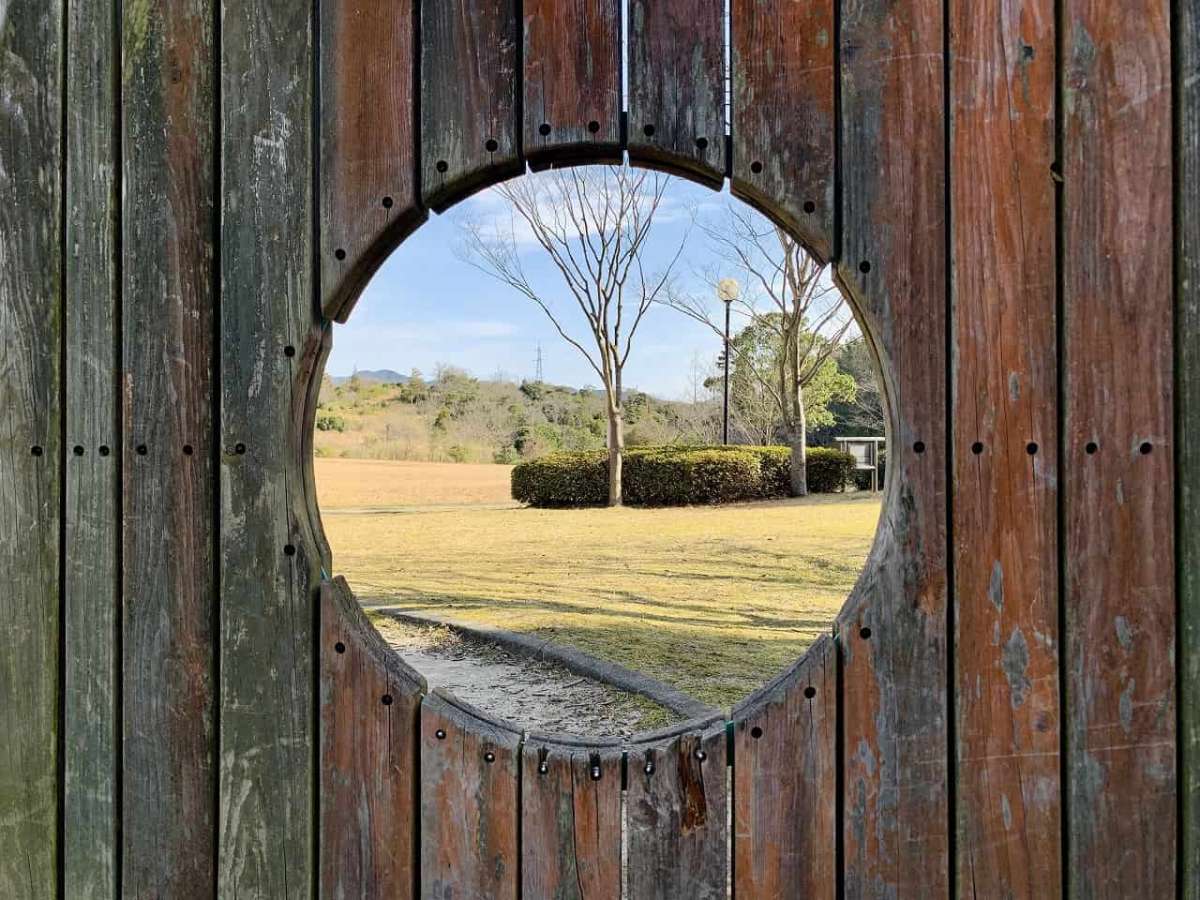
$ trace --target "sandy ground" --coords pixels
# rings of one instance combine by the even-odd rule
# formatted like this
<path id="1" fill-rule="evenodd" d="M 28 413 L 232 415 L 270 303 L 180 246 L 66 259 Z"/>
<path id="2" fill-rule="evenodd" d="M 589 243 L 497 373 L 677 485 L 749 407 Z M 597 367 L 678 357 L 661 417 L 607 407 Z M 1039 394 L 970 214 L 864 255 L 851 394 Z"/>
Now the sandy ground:
<path id="1" fill-rule="evenodd" d="M 510 493 L 511 465 L 402 462 L 379 460 L 316 458 L 313 463 L 319 503 L 322 510 L 423 508 L 435 507 L 489 506 L 516 507 Z"/>
<path id="2" fill-rule="evenodd" d="M 445 688 L 463 700 L 493 715 L 530 731 L 586 736 L 627 737 L 637 732 L 675 722 L 680 717 L 644 698 L 621 691 L 590 679 L 576 675 L 556 664 L 524 658 L 492 643 L 466 639 L 444 628 L 416 626 L 381 614 L 371 617 L 382 635 L 433 687 Z"/>

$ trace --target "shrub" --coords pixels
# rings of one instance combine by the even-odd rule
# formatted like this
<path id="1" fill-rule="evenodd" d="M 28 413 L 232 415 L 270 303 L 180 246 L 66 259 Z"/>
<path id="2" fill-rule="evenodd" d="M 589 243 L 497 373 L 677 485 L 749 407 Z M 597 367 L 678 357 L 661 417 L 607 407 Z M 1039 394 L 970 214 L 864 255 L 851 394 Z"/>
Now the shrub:
<path id="1" fill-rule="evenodd" d="M 855 470 L 856 461 L 852 454 L 829 448 L 809 448 L 807 455 L 807 482 L 809 491 L 815 493 L 827 493 L 842 490 L 852 477 Z"/>
<path id="2" fill-rule="evenodd" d="M 513 498 L 519 502 L 538 507 L 576 507 L 602 505 L 607 502 L 607 453 L 603 451 L 582 451 L 578 452 L 557 452 L 517 465 L 511 473 L 511 489 Z"/>
<path id="3" fill-rule="evenodd" d="M 318 416 L 316 423 L 316 429 L 322 431 L 331 431 L 344 432 L 345 428 L 345 422 L 342 417 L 330 414 Z"/>
<path id="4" fill-rule="evenodd" d="M 625 504 L 640 506 L 662 506 L 725 503 L 790 495 L 790 451 L 785 447 L 709 447 L 661 446 L 629 448 L 624 455 L 622 484 Z M 602 505 L 607 502 L 607 451 L 603 451 L 558 452 L 517 466 L 512 473 L 512 496 L 520 502 L 539 507 L 560 507 Z"/>

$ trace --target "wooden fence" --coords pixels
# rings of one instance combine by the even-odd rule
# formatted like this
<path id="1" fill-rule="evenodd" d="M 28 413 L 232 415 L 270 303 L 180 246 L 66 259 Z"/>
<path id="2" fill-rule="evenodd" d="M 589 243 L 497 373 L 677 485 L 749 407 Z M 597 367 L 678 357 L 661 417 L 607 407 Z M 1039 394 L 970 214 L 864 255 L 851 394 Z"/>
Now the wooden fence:
<path id="1" fill-rule="evenodd" d="M 0 897 L 618 897 L 675 898 L 736 897 L 1200 897 L 1200 345 L 1200 11 L 1188 0 L 731 0 L 729 97 L 723 0 L 629 0 L 626 23 L 615 0 L 0 0 L 0 570 Z M 311 424 L 332 321 L 345 319 L 374 268 L 427 214 L 529 166 L 618 160 L 622 154 L 747 197 L 833 264 L 877 351 L 893 406 L 886 511 L 865 572 L 828 639 L 729 717 L 617 745 L 521 734 L 433 692 L 383 645 L 330 568 L 312 491 Z"/>

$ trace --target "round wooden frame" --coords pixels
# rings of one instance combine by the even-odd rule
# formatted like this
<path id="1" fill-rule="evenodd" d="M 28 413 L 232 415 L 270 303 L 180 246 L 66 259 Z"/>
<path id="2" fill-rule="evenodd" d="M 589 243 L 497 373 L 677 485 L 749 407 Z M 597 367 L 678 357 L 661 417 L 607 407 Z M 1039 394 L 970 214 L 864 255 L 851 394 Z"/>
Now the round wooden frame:
<path id="1" fill-rule="evenodd" d="M 723 897 L 729 874 L 736 896 L 1197 896 L 1200 886 L 1200 443 L 1175 439 L 1200 427 L 1200 81 L 1196 4 L 1149 0 L 1020 0 L 992 6 L 942 0 L 730 0 L 732 138 L 725 139 L 724 26 L 721 0 L 630 0 L 627 24 L 616 0 L 265 0 L 123 3 L 14 0 L 0 7 L 0 326 L 8 337 L 0 373 L 0 563 L 11 582 L 0 597 L 0 743 L 0 896 L 58 896 L 615 896 L 624 818 L 628 897 Z M 731 184 L 832 263 L 873 337 L 892 401 L 888 502 L 868 567 L 836 626 L 792 671 L 722 720 L 617 746 L 519 734 L 423 687 L 365 624 L 341 582 L 329 580 L 308 463 L 315 388 L 330 333 L 384 254 L 433 210 L 525 167 L 617 159 Z"/>

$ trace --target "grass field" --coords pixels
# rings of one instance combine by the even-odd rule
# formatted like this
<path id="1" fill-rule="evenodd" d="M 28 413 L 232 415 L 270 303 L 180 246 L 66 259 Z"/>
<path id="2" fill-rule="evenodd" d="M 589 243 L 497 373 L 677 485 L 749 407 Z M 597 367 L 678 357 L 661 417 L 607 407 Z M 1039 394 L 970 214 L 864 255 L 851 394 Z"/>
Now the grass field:
<path id="1" fill-rule="evenodd" d="M 827 631 L 863 566 L 881 507 L 877 494 L 848 494 L 710 508 L 545 510 L 519 508 L 509 500 L 507 467 L 316 459 L 316 475 L 325 528 L 333 551 L 335 572 L 345 575 L 364 604 L 394 604 L 546 637 L 645 672 L 718 707 L 733 704 L 794 661 L 817 636 Z"/>

